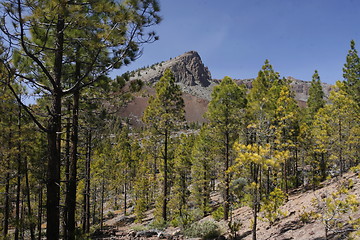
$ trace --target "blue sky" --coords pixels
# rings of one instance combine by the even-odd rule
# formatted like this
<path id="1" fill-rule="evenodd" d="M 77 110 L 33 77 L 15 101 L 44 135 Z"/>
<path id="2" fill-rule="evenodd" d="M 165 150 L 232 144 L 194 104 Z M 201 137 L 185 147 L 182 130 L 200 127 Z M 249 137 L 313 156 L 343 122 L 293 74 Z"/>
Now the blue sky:
<path id="1" fill-rule="evenodd" d="M 256 77 L 258 72 L 267 58 L 275 69 L 283 77 L 291 76 L 298 79 L 310 81 L 315 69 L 318 70 L 322 81 L 333 84 L 337 80 L 342 80 L 342 69 L 348 51 L 350 47 L 350 40 L 354 39 L 357 44 L 357 49 L 360 49 L 360 1 L 355 0 L 216 0 L 160 0 L 162 21 L 160 25 L 153 27 L 160 37 L 160 41 L 144 46 L 144 53 L 140 59 L 118 71 L 119 75 L 123 72 L 166 60 L 191 50 L 198 51 L 204 63 L 210 70 L 213 78 L 219 79 L 228 76 L 239 79 Z"/>

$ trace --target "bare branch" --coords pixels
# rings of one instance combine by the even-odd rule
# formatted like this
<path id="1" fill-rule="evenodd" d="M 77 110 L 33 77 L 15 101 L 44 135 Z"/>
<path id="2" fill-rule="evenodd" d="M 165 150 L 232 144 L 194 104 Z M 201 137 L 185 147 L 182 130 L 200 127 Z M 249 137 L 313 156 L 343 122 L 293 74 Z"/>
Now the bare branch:
<path id="1" fill-rule="evenodd" d="M 22 78 L 30 82 L 38 87 L 42 88 L 42 89 L 46 90 L 51 93 L 53 91 L 50 88 L 44 85 L 39 83 L 33 79 L 25 76 L 21 74 L 17 73 L 15 73 L 15 76 Z"/>
<path id="2" fill-rule="evenodd" d="M 45 132 L 49 132 L 50 131 L 41 124 L 30 110 L 22 101 L 16 93 L 16 92 L 12 86 L 11 85 L 9 81 L 7 85 L 8 86 L 10 90 L 13 94 L 17 101 L 22 107 L 29 115 L 30 117 L 34 122 L 41 130 Z"/>

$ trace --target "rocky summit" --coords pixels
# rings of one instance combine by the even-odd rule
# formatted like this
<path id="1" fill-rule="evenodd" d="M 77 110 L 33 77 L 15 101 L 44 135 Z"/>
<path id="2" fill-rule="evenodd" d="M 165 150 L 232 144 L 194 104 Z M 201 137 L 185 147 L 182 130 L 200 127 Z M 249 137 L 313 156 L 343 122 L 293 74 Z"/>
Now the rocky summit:
<path id="1" fill-rule="evenodd" d="M 164 71 L 168 68 L 172 70 L 175 76 L 176 82 L 181 83 L 188 86 L 197 86 L 208 87 L 210 84 L 211 74 L 207 67 L 205 67 L 201 59 L 199 54 L 195 51 L 189 51 L 179 56 L 169 60 L 156 64 L 152 65 L 151 67 L 139 70 L 136 73 L 130 80 L 137 79 L 147 82 L 153 83 L 158 81 L 162 76 Z"/>
<path id="2" fill-rule="evenodd" d="M 142 115 L 147 105 L 148 97 L 155 94 L 154 85 L 161 77 L 164 71 L 169 68 L 173 71 L 177 84 L 181 87 L 185 104 L 186 118 L 187 122 L 202 122 L 206 121 L 203 116 L 207 109 L 207 105 L 211 98 L 212 88 L 220 83 L 221 79 L 212 79 L 210 71 L 203 63 L 199 54 L 195 51 L 190 51 L 167 61 L 154 64 L 149 67 L 139 69 L 131 73 L 130 81 L 139 79 L 146 84 L 139 94 L 135 94 L 133 100 L 126 105 L 121 111 L 121 115 L 130 119 L 134 125 L 142 125 L 141 120 Z M 306 106 L 306 102 L 309 96 L 310 81 L 299 80 L 292 77 L 287 77 L 290 83 L 295 98 L 300 106 Z M 241 79 L 233 78 L 237 83 L 245 85 L 246 89 L 251 89 L 253 79 Z M 326 99 L 332 87 L 330 84 L 322 83 Z"/>

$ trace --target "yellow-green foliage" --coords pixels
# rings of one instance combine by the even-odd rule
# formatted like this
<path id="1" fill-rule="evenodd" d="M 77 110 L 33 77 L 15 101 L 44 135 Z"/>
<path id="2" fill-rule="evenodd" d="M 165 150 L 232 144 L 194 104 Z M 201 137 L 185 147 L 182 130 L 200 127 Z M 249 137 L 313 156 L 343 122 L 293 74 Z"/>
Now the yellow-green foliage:
<path id="1" fill-rule="evenodd" d="M 351 171 L 357 174 L 359 178 L 360 176 L 360 164 L 356 166 L 351 168 Z"/>
<path id="2" fill-rule="evenodd" d="M 263 218 L 261 219 L 268 221 L 271 225 L 279 218 L 288 214 L 280 209 L 281 205 L 282 206 L 286 199 L 286 195 L 281 189 L 277 188 L 275 188 L 270 194 L 269 198 L 265 199 L 264 202 L 261 207 L 261 211 L 263 214 Z"/>
<path id="3" fill-rule="evenodd" d="M 243 165 L 247 164 L 252 163 L 256 164 L 260 166 L 265 170 L 271 167 L 275 169 L 279 168 L 281 163 L 283 163 L 285 159 L 289 157 L 289 151 L 282 151 L 272 150 L 270 144 L 266 144 L 263 146 L 256 144 L 242 145 L 244 144 L 235 143 L 234 147 L 237 152 L 238 156 L 236 159 L 236 164 L 230 170 L 236 171 L 242 168 Z"/>
<path id="4" fill-rule="evenodd" d="M 316 213 L 313 211 L 306 211 L 304 206 L 303 205 L 303 210 L 300 214 L 299 216 L 300 218 L 299 220 L 303 223 L 305 224 L 308 223 L 312 222 L 314 219 L 314 217 Z"/>
<path id="5" fill-rule="evenodd" d="M 349 187 L 351 187 L 351 181 L 343 182 L 344 183 L 339 184 L 338 189 L 334 192 L 328 194 L 324 194 L 320 197 L 317 197 L 312 200 L 313 206 L 317 208 L 318 212 L 313 216 L 324 224 L 325 232 L 326 239 L 329 231 L 341 230 L 345 225 L 349 224 L 355 227 L 359 225 L 359 219 L 353 220 L 350 214 L 358 210 L 358 207 L 360 203 L 355 194 L 349 194 Z M 348 213 L 349 217 L 346 217 L 345 213 Z"/>
<path id="6" fill-rule="evenodd" d="M 218 221 L 222 219 L 224 215 L 224 211 L 223 206 L 218 207 L 215 211 L 211 212 L 213 213 L 211 214 L 214 219 L 214 220 Z"/>

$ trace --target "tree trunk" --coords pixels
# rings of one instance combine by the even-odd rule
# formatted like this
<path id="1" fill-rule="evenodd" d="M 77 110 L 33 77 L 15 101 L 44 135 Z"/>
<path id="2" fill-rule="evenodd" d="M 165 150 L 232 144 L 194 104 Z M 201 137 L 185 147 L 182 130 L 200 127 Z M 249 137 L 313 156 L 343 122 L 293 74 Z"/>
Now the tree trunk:
<path id="1" fill-rule="evenodd" d="M 208 196 L 208 188 L 209 186 L 207 184 L 207 176 L 208 172 L 206 168 L 206 166 L 203 166 L 205 170 L 203 173 L 203 200 L 202 198 L 203 206 L 203 215 L 206 216 L 207 212 Z"/>
<path id="2" fill-rule="evenodd" d="M 20 208 L 21 188 L 21 180 L 22 176 L 21 161 L 21 141 L 20 143 L 21 135 L 21 107 L 19 108 L 18 117 L 18 131 L 17 156 L 17 182 L 16 201 L 16 207 L 15 226 L 15 234 L 14 239 L 17 240 L 19 239 L 20 221 Z"/>
<path id="3" fill-rule="evenodd" d="M 103 226 L 104 210 L 104 202 L 105 188 L 105 184 L 104 177 L 103 175 L 102 183 L 101 198 L 101 204 L 100 208 L 101 206 L 100 213 L 100 229 L 103 230 Z"/>
<path id="4" fill-rule="evenodd" d="M 229 150 L 229 144 L 230 146 L 229 137 L 229 133 L 226 133 L 225 136 L 225 178 L 225 187 L 224 202 L 223 206 L 224 210 L 224 220 L 228 220 L 229 216 L 230 197 L 230 174 L 226 171 L 228 171 L 230 165 Z"/>
<path id="5" fill-rule="evenodd" d="M 342 129 L 342 122 L 340 118 L 339 120 L 339 146 L 340 144 L 339 153 L 340 169 L 340 176 L 342 176 L 345 170 L 344 162 L 343 157 L 343 146 Z"/>
<path id="6" fill-rule="evenodd" d="M 83 231 L 85 233 L 89 233 L 90 229 L 90 170 L 91 150 L 91 130 L 89 129 L 86 143 L 87 145 L 86 155 L 85 168 L 85 181 L 84 198 L 84 202 Z"/>
<path id="7" fill-rule="evenodd" d="M 72 130 L 71 141 L 72 145 L 71 154 L 69 184 L 69 188 L 66 197 L 66 208 L 68 209 L 67 216 L 67 235 L 69 240 L 75 240 L 75 227 L 76 223 L 75 219 L 76 207 L 76 199 L 77 177 L 77 171 L 78 149 L 77 151 L 78 145 L 78 123 L 79 101 L 80 95 L 79 91 L 75 91 L 73 98 L 74 99 L 73 112 Z"/>
<path id="8" fill-rule="evenodd" d="M 70 119 L 71 111 L 71 105 L 69 101 L 68 105 L 68 109 L 67 109 L 69 116 L 67 119 L 66 127 L 66 131 L 65 150 L 65 178 L 66 176 L 65 185 L 65 192 L 67 196 L 69 189 L 69 188 L 70 160 L 70 147 L 71 127 L 71 117 Z M 68 212 L 67 205 L 66 203 L 63 209 L 63 239 L 68 239 L 67 231 L 68 219 Z"/>
<path id="9" fill-rule="evenodd" d="M 97 204 L 96 206 L 97 196 L 97 188 L 95 185 L 95 191 L 93 195 L 94 196 L 93 199 L 93 210 L 92 219 L 93 219 L 92 223 L 95 224 L 97 222 L 96 219 L 96 212 Z"/>
<path id="10" fill-rule="evenodd" d="M 30 227 L 30 232 L 31 240 L 35 240 L 35 225 L 33 219 L 31 204 L 30 194 L 30 190 L 28 174 L 28 163 L 26 157 L 25 159 L 25 164 L 24 162 L 25 168 L 25 177 L 26 191 L 28 210 L 28 217 L 30 224 L 29 229 Z"/>
<path id="11" fill-rule="evenodd" d="M 55 43 L 54 66 L 54 76 L 55 82 L 53 86 L 53 100 L 49 123 L 48 132 L 47 131 L 49 156 L 47 169 L 47 201 L 46 205 L 47 211 L 47 223 L 46 236 L 48 240 L 58 240 L 60 236 L 59 235 L 60 211 L 59 207 L 60 199 L 60 170 L 61 156 L 60 152 L 61 146 L 61 133 L 62 93 L 62 70 L 63 64 L 64 42 L 65 16 L 64 18 L 66 1 L 61 1 L 60 4 L 61 13 L 57 14 L 56 24 Z"/>
<path id="12" fill-rule="evenodd" d="M 127 181 L 125 178 L 124 189 L 124 216 L 128 215 L 127 214 Z M 126 177 L 126 174 L 125 175 Z"/>
<path id="13" fill-rule="evenodd" d="M 61 160 L 60 151 L 61 129 L 61 95 L 58 91 L 54 96 L 53 107 L 53 114 L 50 120 L 49 129 L 50 130 L 47 134 L 48 139 L 49 155 L 47 170 L 47 201 L 46 205 L 47 211 L 47 228 L 46 235 L 48 240 L 55 240 L 59 239 L 59 219 L 60 185 L 60 164 Z"/>
<path id="14" fill-rule="evenodd" d="M 41 228 L 42 222 L 42 218 L 43 212 L 42 214 L 43 196 L 43 188 L 44 187 L 40 186 L 39 196 L 38 211 L 38 240 L 41 240 L 42 238 L 42 233 Z"/>
<path id="15" fill-rule="evenodd" d="M 8 233 L 9 224 L 10 210 L 10 172 L 9 174 L 10 168 L 10 159 L 8 159 L 8 164 L 6 176 L 5 196 L 5 204 L 4 217 L 4 221 L 3 234 L 4 238 L 6 238 Z"/>
<path id="16" fill-rule="evenodd" d="M 321 179 L 322 181 L 326 180 L 326 175 L 327 177 L 326 170 L 326 164 L 325 159 L 325 155 L 322 151 L 321 155 L 320 166 L 321 175 L 322 179 Z"/>
<path id="17" fill-rule="evenodd" d="M 252 235 L 252 240 L 256 240 L 257 223 L 257 219 L 258 205 L 258 196 L 257 189 L 254 191 L 256 192 L 254 198 L 255 200 L 253 204 L 254 204 L 253 209 L 253 218 Z"/>
<path id="18" fill-rule="evenodd" d="M 165 223 L 167 220 L 167 204 L 168 180 L 168 132 L 169 131 L 165 130 L 165 134 L 164 151 L 164 159 L 163 157 L 164 163 L 164 173 L 163 192 L 163 200 L 162 213 L 162 217 Z"/>
<path id="19" fill-rule="evenodd" d="M 10 154 L 8 154 L 7 159 L 7 164 L 6 171 L 7 169 L 6 175 L 5 194 L 5 200 L 4 219 L 4 224 L 3 233 L 5 239 L 8 233 L 9 224 L 10 212 L 10 175 L 11 161 Z M 11 151 L 12 145 L 12 133 L 11 128 L 8 135 L 8 147 L 9 151 Z M 9 119 L 10 124 L 12 121 L 12 115 L 10 115 Z"/>

